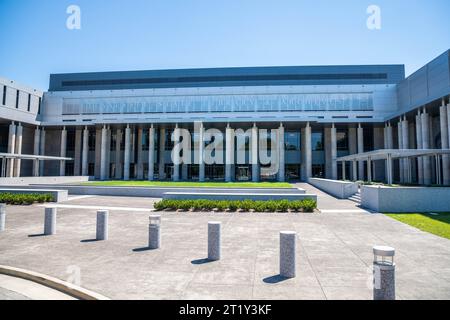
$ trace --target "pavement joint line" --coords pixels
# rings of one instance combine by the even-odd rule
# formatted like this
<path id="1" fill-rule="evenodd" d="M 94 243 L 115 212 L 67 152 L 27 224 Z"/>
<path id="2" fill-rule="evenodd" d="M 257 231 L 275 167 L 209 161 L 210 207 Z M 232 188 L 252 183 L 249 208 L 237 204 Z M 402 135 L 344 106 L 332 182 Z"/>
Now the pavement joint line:
<path id="1" fill-rule="evenodd" d="M 72 209 L 82 209 L 101 210 L 122 211 L 126 211 L 145 212 L 154 212 L 155 210 L 156 209 L 147 208 L 143 208 L 123 207 L 119 207 L 99 206 L 77 205 L 52 204 L 48 204 L 50 205 L 39 205 L 39 207 L 51 208 Z"/>

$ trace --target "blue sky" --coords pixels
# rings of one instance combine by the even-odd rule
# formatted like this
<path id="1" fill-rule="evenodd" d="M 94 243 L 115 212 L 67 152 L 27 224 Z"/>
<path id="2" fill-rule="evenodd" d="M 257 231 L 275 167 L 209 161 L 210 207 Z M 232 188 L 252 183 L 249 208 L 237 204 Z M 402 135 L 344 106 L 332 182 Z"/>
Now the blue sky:
<path id="1" fill-rule="evenodd" d="M 280 0 L 276 1 L 254 0 L 15 0 L 0 0 L 0 75 L 40 89 L 47 89 L 49 73 L 186 68 L 285 65 L 374 64 L 405 64 L 408 75 L 450 47 L 450 0 L 369 0 Z M 381 30 L 369 30 L 366 26 L 367 15 L 366 10 L 371 3 L 381 7 Z M 72 4 L 78 5 L 81 9 L 81 30 L 66 29 L 67 7 Z"/>

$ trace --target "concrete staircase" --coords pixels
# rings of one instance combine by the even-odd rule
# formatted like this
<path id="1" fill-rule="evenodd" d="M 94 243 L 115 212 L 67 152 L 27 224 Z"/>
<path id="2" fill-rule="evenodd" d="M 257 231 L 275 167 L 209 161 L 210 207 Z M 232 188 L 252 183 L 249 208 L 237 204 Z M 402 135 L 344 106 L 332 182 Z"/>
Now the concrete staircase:
<path id="1" fill-rule="evenodd" d="M 359 191 L 350 197 L 348 199 L 358 204 L 362 203 L 361 202 L 361 199 L 360 190 L 357 190 Z"/>

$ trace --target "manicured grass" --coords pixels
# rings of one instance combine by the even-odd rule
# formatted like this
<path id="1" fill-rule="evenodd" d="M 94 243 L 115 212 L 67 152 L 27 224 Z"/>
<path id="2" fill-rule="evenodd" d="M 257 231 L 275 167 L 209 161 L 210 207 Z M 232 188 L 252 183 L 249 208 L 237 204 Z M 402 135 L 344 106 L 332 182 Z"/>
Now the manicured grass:
<path id="1" fill-rule="evenodd" d="M 446 213 L 439 213 L 438 215 L 434 215 L 422 213 L 417 213 L 387 214 L 387 215 L 399 221 L 407 224 L 417 228 L 423 231 L 431 233 L 445 238 L 450 239 L 450 212 Z"/>
<path id="2" fill-rule="evenodd" d="M 254 201 L 252 200 L 212 200 L 200 199 L 192 200 L 164 199 L 154 204 L 154 208 L 159 211 L 164 210 L 190 210 L 197 211 L 206 210 L 210 211 L 213 210 L 224 211 L 226 210 L 235 211 L 239 210 L 244 211 L 267 212 L 286 212 L 290 211 L 307 212 L 314 212 L 317 206 L 316 201 L 309 199 L 293 201 L 285 200 Z"/>
<path id="3" fill-rule="evenodd" d="M 160 181 L 130 181 L 115 180 L 111 181 L 95 181 L 91 182 L 83 183 L 83 185 L 99 186 L 125 186 L 148 187 L 196 187 L 219 188 L 289 188 L 293 187 L 288 183 L 272 182 L 229 182 L 231 183 L 223 182 L 182 182 Z"/>

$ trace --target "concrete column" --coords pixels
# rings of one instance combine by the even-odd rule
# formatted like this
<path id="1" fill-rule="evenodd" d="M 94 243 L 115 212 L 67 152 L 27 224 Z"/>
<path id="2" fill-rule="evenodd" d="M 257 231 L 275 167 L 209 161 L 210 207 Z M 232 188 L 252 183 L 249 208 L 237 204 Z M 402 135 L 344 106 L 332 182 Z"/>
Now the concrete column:
<path id="1" fill-rule="evenodd" d="M 255 122 L 252 128 L 251 147 L 251 154 L 252 176 L 252 181 L 254 182 L 258 182 L 260 178 L 259 175 L 259 169 L 258 148 L 258 129 L 256 125 L 256 123 Z"/>
<path id="2" fill-rule="evenodd" d="M 403 136 L 402 123 L 401 119 L 400 119 L 397 126 L 398 140 L 398 149 L 402 149 L 403 143 Z M 400 183 L 404 183 L 404 176 L 403 163 L 403 159 L 398 159 L 399 167 L 399 171 Z"/>
<path id="3" fill-rule="evenodd" d="M 46 132 L 44 128 L 41 129 L 40 146 L 40 155 L 45 155 L 45 150 L 46 142 L 45 144 L 46 136 Z M 45 161 L 40 161 L 39 170 L 39 174 L 40 176 L 44 176 Z"/>
<path id="4" fill-rule="evenodd" d="M 306 181 L 308 181 L 308 179 L 312 177 L 312 158 L 311 131 L 311 127 L 309 122 L 308 122 L 305 129 L 305 156 L 306 176 Z"/>
<path id="5" fill-rule="evenodd" d="M 356 154 L 357 152 L 357 129 L 354 127 L 349 126 L 348 130 L 349 134 L 349 154 Z M 355 171 L 351 170 L 351 179 L 352 181 L 356 181 L 357 179 L 357 170 Z"/>
<path id="6" fill-rule="evenodd" d="M 39 155 L 40 151 L 40 144 L 41 132 L 39 127 L 36 127 L 34 134 L 34 143 L 33 154 L 35 155 Z M 33 163 L 33 175 L 34 177 L 38 177 L 39 175 L 39 160 L 34 160 Z"/>
<path id="7" fill-rule="evenodd" d="M 422 140 L 421 116 L 420 111 L 421 110 L 419 110 L 417 115 L 416 116 L 416 141 L 417 149 L 423 149 Z M 422 156 L 417 158 L 418 178 L 418 182 L 420 185 L 424 184 L 423 171 L 423 160 Z"/>
<path id="8" fill-rule="evenodd" d="M 104 125 L 101 131 L 101 153 L 100 160 L 101 158 L 100 169 L 100 180 L 105 180 L 106 178 L 106 156 L 107 142 L 106 144 L 107 138 L 107 130 L 106 125 Z"/>
<path id="9" fill-rule="evenodd" d="M 429 117 L 425 109 L 424 111 L 421 115 L 421 119 L 422 139 L 422 148 L 425 149 L 429 149 L 429 141 L 430 137 L 429 126 Z M 432 182 L 431 175 L 431 164 L 430 157 L 423 157 L 423 170 L 424 184 L 429 186 Z"/>
<path id="10" fill-rule="evenodd" d="M 285 138 L 284 140 L 285 135 L 285 131 L 284 127 L 282 123 L 280 123 L 280 126 L 278 132 L 279 136 L 278 141 L 279 162 L 278 181 L 280 182 L 284 182 L 285 180 Z"/>
<path id="11" fill-rule="evenodd" d="M 392 127 L 390 123 L 388 121 L 385 125 L 384 132 L 384 149 L 393 149 L 393 142 Z M 388 178 L 388 175 L 387 160 L 385 160 L 385 179 L 387 182 Z"/>
<path id="12" fill-rule="evenodd" d="M 288 278 L 294 278 L 296 275 L 296 232 L 286 231 L 282 231 L 280 234 L 280 259 L 279 257 L 280 265 L 280 276 Z"/>
<path id="13" fill-rule="evenodd" d="M 344 161 L 341 162 L 342 168 L 342 180 L 345 181 L 346 179 L 346 162 Z"/>
<path id="14" fill-rule="evenodd" d="M 334 123 L 332 124 L 331 133 L 331 169 L 332 167 L 331 174 L 332 172 L 331 177 L 333 180 L 337 180 L 338 173 L 337 172 L 337 163 L 336 158 L 337 160 L 337 131 Z"/>
<path id="15" fill-rule="evenodd" d="M 166 131 L 164 127 L 161 127 L 159 133 L 159 160 L 159 180 L 165 180 L 166 175 L 164 170 L 165 166 L 165 143 L 166 137 L 165 135 Z"/>
<path id="16" fill-rule="evenodd" d="M 387 182 L 389 185 L 393 183 L 393 179 L 392 162 L 392 158 L 390 154 L 388 154 L 387 157 Z"/>
<path id="17" fill-rule="evenodd" d="M 63 127 L 63 128 L 61 132 L 61 137 L 60 152 L 60 156 L 62 157 L 66 157 L 67 136 L 67 132 L 66 127 Z M 61 160 L 60 163 L 60 176 L 65 176 L 65 160 Z"/>
<path id="18" fill-rule="evenodd" d="M 97 212 L 96 235 L 96 240 L 100 241 L 104 240 L 108 240 L 109 233 L 108 230 L 109 213 L 108 210 L 101 210 Z"/>
<path id="19" fill-rule="evenodd" d="M 128 124 L 125 130 L 125 141 L 124 160 L 124 180 L 129 180 L 130 178 L 130 160 L 131 140 L 131 130 L 129 125 Z"/>
<path id="20" fill-rule="evenodd" d="M 234 162 L 234 139 L 233 130 L 228 123 L 226 130 L 226 148 L 225 153 L 226 151 L 225 158 L 225 178 L 226 182 L 230 182 L 233 180 L 232 175 L 232 170 Z"/>
<path id="21" fill-rule="evenodd" d="M 369 157 L 367 161 L 367 181 L 370 182 L 372 181 L 372 161 L 370 157 Z"/>
<path id="22" fill-rule="evenodd" d="M 155 142 L 155 130 L 153 124 L 152 124 L 150 129 L 149 130 L 149 150 L 148 169 L 148 180 L 153 182 L 154 178 L 154 162 Z"/>
<path id="23" fill-rule="evenodd" d="M 441 145 L 442 149 L 449 149 L 449 132 L 448 128 L 449 126 L 447 114 L 447 108 L 443 102 L 440 108 L 440 121 L 441 141 Z M 442 155 L 442 167 L 443 185 L 450 185 L 450 160 L 448 155 Z"/>
<path id="24" fill-rule="evenodd" d="M 200 182 L 204 182 L 205 180 L 205 172 L 204 153 L 204 127 L 202 122 L 200 126 L 199 139 L 199 151 L 198 149 L 199 155 L 199 180 Z"/>
<path id="25" fill-rule="evenodd" d="M 23 132 L 23 128 L 20 122 L 17 126 L 16 131 L 15 154 L 21 155 L 22 153 L 22 148 Z M 16 159 L 14 162 L 14 176 L 16 177 L 20 177 L 21 167 L 21 159 Z"/>
<path id="26" fill-rule="evenodd" d="M 81 174 L 81 167 L 82 147 L 82 129 L 80 128 L 76 128 L 75 137 L 75 142 L 74 163 L 74 176 L 80 176 Z"/>
<path id="27" fill-rule="evenodd" d="M 123 132 L 121 128 L 116 129 L 116 141 L 115 160 L 115 179 L 119 179 L 118 180 L 122 178 L 123 169 L 122 164 L 122 156 L 121 147 Z"/>
<path id="28" fill-rule="evenodd" d="M 182 166 L 182 170 L 181 177 L 182 177 L 181 179 L 185 181 L 188 180 L 188 165 L 183 163 Z"/>
<path id="29" fill-rule="evenodd" d="M 106 178 L 107 180 L 110 179 L 110 175 L 111 153 L 111 130 L 109 126 L 107 127 L 106 146 Z"/>
<path id="30" fill-rule="evenodd" d="M 216 261 L 221 259 L 221 222 L 208 222 L 208 260 Z"/>
<path id="31" fill-rule="evenodd" d="M 354 160 L 352 162 L 352 181 L 357 181 L 357 162 L 358 161 Z"/>
<path id="32" fill-rule="evenodd" d="M 89 131 L 87 126 L 86 125 L 83 131 L 83 137 L 82 156 L 82 173 L 80 173 L 84 176 L 88 176 L 88 166 L 89 146 Z"/>
<path id="33" fill-rule="evenodd" d="M 8 153 L 14 154 L 15 153 L 16 133 L 16 125 L 12 122 L 9 127 L 8 148 Z M 13 177 L 14 175 L 14 159 L 9 159 L 7 163 L 7 171 L 6 176 L 9 177 Z"/>
<path id="34" fill-rule="evenodd" d="M 180 131 L 177 124 L 175 129 L 174 130 L 174 139 L 176 146 L 174 146 L 174 150 L 173 169 L 173 175 L 172 179 L 176 182 L 180 180 L 180 160 L 181 162 L 180 155 L 180 151 L 181 151 L 178 143 L 180 139 Z"/>
<path id="35" fill-rule="evenodd" d="M 358 153 L 363 153 L 364 151 L 364 144 L 363 129 L 360 123 L 358 124 L 357 133 L 357 139 L 358 149 Z M 359 180 L 364 180 L 364 161 L 358 161 L 358 175 Z"/>
<path id="36" fill-rule="evenodd" d="M 409 125 L 405 115 L 403 122 L 402 120 L 402 149 L 409 149 Z M 403 172 L 404 182 L 409 183 L 411 183 L 409 174 L 409 170 L 408 163 L 407 159 L 403 159 Z"/>
<path id="37" fill-rule="evenodd" d="M 138 135 L 137 156 L 137 179 L 142 180 L 144 177 L 143 158 L 142 141 L 143 133 L 143 129 L 144 128 L 140 127 L 138 129 Z"/>
<path id="38" fill-rule="evenodd" d="M 52 235 L 56 234 L 56 225 L 57 209 L 55 208 L 45 208 L 45 212 L 44 229 L 44 235 Z"/>

